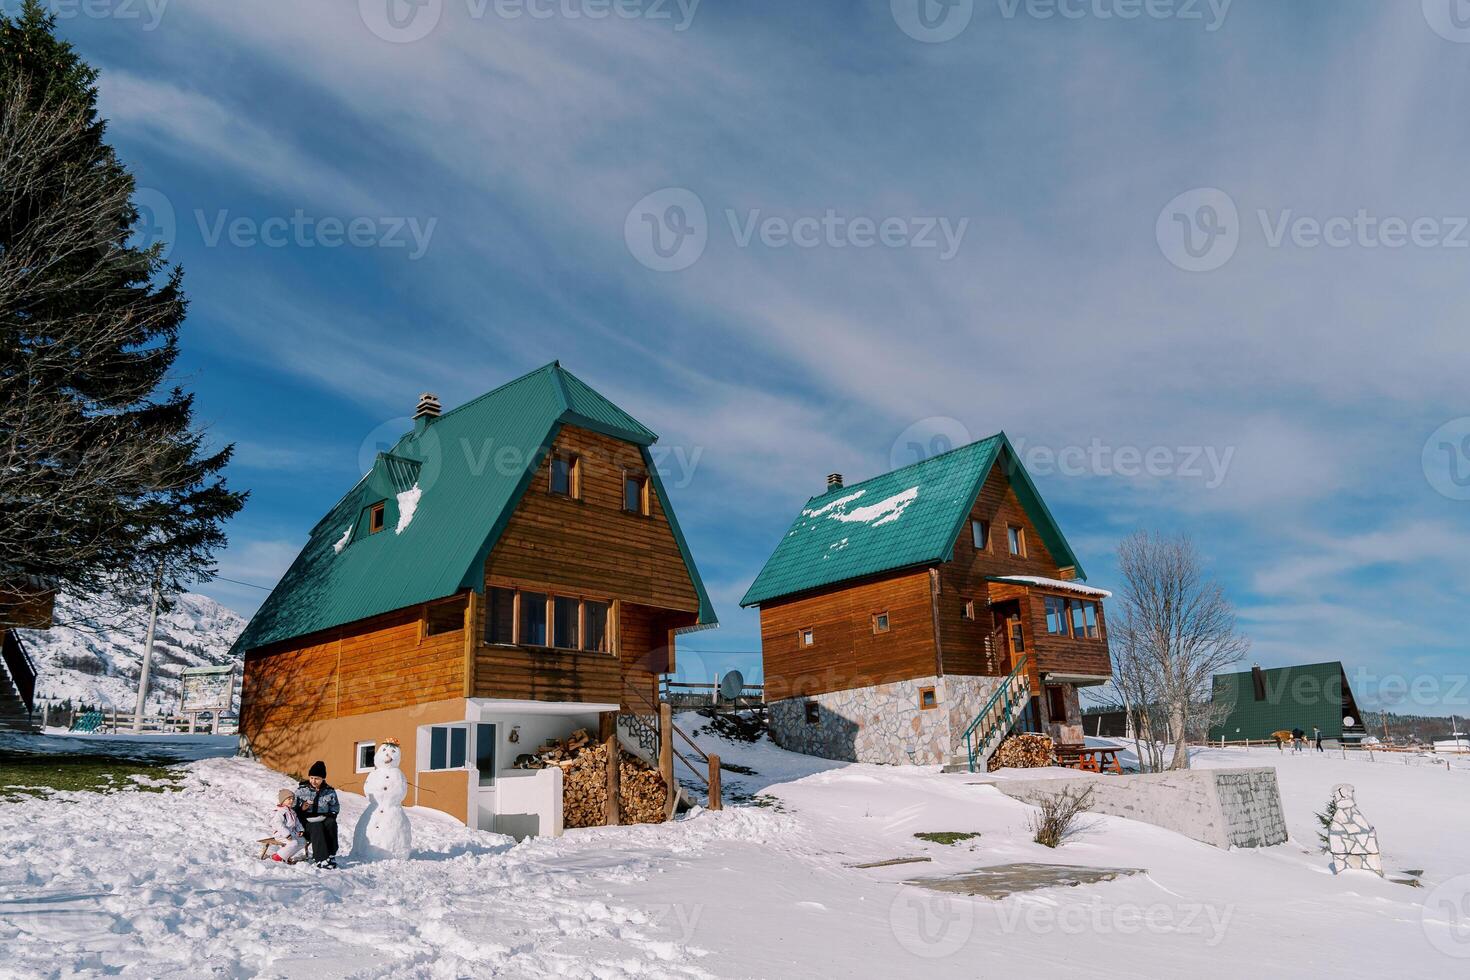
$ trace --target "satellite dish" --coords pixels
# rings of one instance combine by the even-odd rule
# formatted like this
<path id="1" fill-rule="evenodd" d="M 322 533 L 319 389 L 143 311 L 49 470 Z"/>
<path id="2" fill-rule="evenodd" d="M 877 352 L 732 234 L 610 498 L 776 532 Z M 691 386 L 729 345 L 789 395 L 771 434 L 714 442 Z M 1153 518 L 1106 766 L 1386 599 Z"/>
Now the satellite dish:
<path id="1" fill-rule="evenodd" d="M 731 670 L 722 677 L 719 686 L 719 692 L 722 698 L 727 701 L 735 701 L 743 691 L 745 685 L 743 674 L 737 670 Z"/>
<path id="2" fill-rule="evenodd" d="M 1354 718 L 1351 716 L 1345 716 L 1343 719 L 1343 726 L 1349 728 L 1354 727 L 1356 723 Z"/>

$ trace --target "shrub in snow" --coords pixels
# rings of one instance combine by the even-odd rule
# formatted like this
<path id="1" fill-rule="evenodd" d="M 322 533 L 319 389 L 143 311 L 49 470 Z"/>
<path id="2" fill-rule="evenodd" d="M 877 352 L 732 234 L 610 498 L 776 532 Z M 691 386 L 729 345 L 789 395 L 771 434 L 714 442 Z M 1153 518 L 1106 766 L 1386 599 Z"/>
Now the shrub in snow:
<path id="1" fill-rule="evenodd" d="M 1081 828 L 1076 819 L 1091 808 L 1094 790 L 1090 786 L 1084 789 L 1068 788 L 1037 801 L 1038 812 L 1032 816 L 1030 826 L 1034 833 L 1035 842 L 1054 849 L 1060 846 L 1078 832 Z"/>

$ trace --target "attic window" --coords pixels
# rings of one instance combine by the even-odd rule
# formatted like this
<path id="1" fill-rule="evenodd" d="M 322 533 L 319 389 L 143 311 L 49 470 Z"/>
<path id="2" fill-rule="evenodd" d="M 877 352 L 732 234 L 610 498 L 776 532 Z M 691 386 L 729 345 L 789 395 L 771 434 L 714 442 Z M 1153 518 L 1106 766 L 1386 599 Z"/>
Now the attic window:
<path id="1" fill-rule="evenodd" d="M 975 549 L 981 551 L 989 551 L 989 525 L 988 521 L 977 519 L 971 521 L 972 542 Z"/>
<path id="2" fill-rule="evenodd" d="M 1025 533 L 1022 527 L 1012 525 L 1008 527 L 1009 547 L 1011 556 L 1026 557 L 1026 552 Z"/>
<path id="3" fill-rule="evenodd" d="M 369 512 L 369 533 L 375 534 L 383 530 L 385 526 L 385 502 L 378 502 L 371 506 Z"/>
<path id="4" fill-rule="evenodd" d="M 645 516 L 650 513 L 648 484 L 648 478 L 646 474 L 635 472 L 624 472 L 623 508 L 626 512 Z"/>
<path id="5" fill-rule="evenodd" d="M 579 495 L 579 473 L 578 458 L 574 455 L 566 453 L 554 453 L 551 459 L 550 466 L 549 490 L 552 494 L 576 499 Z"/>

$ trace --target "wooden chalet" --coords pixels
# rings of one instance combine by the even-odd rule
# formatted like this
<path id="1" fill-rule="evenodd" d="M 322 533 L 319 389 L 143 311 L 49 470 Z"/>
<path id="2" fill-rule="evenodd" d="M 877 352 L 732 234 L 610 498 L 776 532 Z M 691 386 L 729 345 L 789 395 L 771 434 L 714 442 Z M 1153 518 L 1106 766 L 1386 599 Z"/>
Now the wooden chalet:
<path id="1" fill-rule="evenodd" d="M 381 739 L 398 737 L 412 804 L 435 807 L 480 828 L 521 832 L 536 821 L 506 803 L 516 759 L 551 738 L 614 724 L 619 714 L 658 715 L 658 676 L 675 668 L 675 635 L 717 625 L 713 610 L 649 453 L 656 435 L 555 362 L 445 413 L 431 395 L 422 398 L 413 426 L 312 530 L 310 540 L 235 645 L 244 662 L 240 731 L 257 757 L 277 770 L 301 775 L 316 758 L 325 759 L 333 785 L 358 791 Z"/>
<path id="2" fill-rule="evenodd" d="M 894 764 L 927 764 L 962 761 L 974 767 L 1014 728 L 1048 733 L 1061 742 L 1082 742 L 1078 687 L 1106 683 L 1111 673 L 1102 601 L 1110 594 L 1086 585 L 1083 569 L 1003 433 L 848 487 L 834 473 L 825 492 L 807 501 L 748 591 L 741 605 L 759 607 L 766 693 L 772 738 L 785 747 L 825 757 Z"/>

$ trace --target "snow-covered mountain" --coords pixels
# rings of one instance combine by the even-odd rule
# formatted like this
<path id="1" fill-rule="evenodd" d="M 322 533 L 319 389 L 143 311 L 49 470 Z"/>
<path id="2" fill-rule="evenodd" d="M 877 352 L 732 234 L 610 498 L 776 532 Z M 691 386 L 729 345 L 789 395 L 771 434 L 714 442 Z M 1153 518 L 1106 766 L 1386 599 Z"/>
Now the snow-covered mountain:
<path id="1" fill-rule="evenodd" d="M 21 631 L 23 641 L 38 669 L 36 693 L 39 700 L 59 702 L 69 698 L 72 704 L 131 710 L 135 702 L 148 616 L 147 604 L 141 606 L 123 623 L 100 626 L 86 608 L 65 596 L 57 598 L 57 621 L 84 625 L 58 626 L 46 631 Z M 186 592 L 175 598 L 173 608 L 159 617 L 150 674 L 149 711 L 172 711 L 178 708 L 180 673 L 184 667 L 221 665 L 230 662 L 229 649 L 246 625 L 246 618 L 203 595 Z"/>

